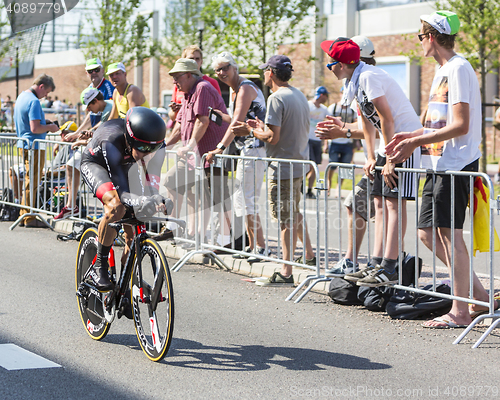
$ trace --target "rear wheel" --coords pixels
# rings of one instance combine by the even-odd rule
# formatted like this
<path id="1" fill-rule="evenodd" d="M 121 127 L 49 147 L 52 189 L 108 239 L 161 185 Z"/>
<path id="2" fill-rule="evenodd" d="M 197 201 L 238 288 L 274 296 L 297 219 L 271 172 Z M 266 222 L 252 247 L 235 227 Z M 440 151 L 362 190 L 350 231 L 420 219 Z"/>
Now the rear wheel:
<path id="1" fill-rule="evenodd" d="M 146 238 L 141 244 L 141 252 L 135 260 L 131 281 L 131 298 L 134 321 L 137 335 L 140 345 L 147 357 L 153 361 L 160 361 L 166 354 L 170 346 L 173 334 L 174 316 L 174 303 L 172 282 L 168 265 L 163 252 L 156 241 Z M 139 256 L 141 263 L 140 269 L 138 261 Z"/>
<path id="2" fill-rule="evenodd" d="M 110 295 L 112 292 L 101 293 L 89 285 L 85 281 L 89 272 L 95 262 L 97 251 L 97 231 L 93 228 L 89 228 L 84 233 L 80 241 L 77 256 L 75 282 L 76 280 L 77 299 L 79 312 L 85 329 L 92 339 L 99 340 L 103 339 L 109 331 L 110 325 L 110 316 L 106 311 L 104 305 L 105 297 Z"/>

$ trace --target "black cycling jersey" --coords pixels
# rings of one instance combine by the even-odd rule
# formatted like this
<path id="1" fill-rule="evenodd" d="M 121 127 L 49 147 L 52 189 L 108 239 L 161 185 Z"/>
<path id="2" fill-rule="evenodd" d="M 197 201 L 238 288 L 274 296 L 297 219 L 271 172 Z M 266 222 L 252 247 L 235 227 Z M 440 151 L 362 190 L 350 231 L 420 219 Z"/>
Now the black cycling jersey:
<path id="1" fill-rule="evenodd" d="M 140 196 L 150 196 L 158 193 L 160 180 L 161 167 L 163 163 L 165 154 L 165 146 L 153 154 L 146 157 L 148 161 L 137 162 L 132 158 L 131 149 L 126 140 L 126 134 L 125 119 L 115 119 L 103 123 L 96 131 L 82 154 L 81 171 L 84 180 L 98 198 L 102 201 L 103 194 L 110 190 L 117 190 L 120 199 L 123 204 L 132 207 L 139 205 Z"/>

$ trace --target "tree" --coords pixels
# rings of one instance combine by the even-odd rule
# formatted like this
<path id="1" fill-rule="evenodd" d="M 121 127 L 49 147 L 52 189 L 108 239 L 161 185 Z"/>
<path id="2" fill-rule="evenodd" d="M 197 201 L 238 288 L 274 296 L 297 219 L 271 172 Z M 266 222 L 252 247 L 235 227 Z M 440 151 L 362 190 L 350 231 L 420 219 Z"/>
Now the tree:
<path id="1" fill-rule="evenodd" d="M 149 53 L 148 49 L 145 45 L 148 41 L 147 33 L 149 32 L 148 21 L 151 16 L 138 15 L 137 10 L 140 5 L 140 0 L 94 0 L 95 8 L 98 12 L 98 19 L 95 14 L 88 15 L 88 23 L 91 27 L 93 31 L 93 35 L 85 38 L 81 46 L 86 58 L 99 57 L 105 67 L 109 64 L 115 62 L 123 62 L 127 64 L 134 60 L 138 60 L 141 64 L 143 59 L 148 57 Z"/>
<path id="2" fill-rule="evenodd" d="M 205 53 L 213 54 L 225 50 L 230 51 L 234 56 L 245 64 L 249 72 L 256 72 L 259 64 L 263 63 L 277 50 L 278 46 L 288 40 L 295 43 L 303 43 L 309 40 L 311 32 L 315 28 L 314 10 L 315 0 L 206 0 L 204 6 L 192 0 L 174 0 L 169 3 L 167 14 L 167 41 L 169 48 L 164 53 L 167 59 L 166 63 L 173 63 L 187 45 L 198 43 L 198 21 L 203 21 L 203 48 Z M 311 17 L 312 25 L 303 22 L 307 17 Z"/>
<path id="3" fill-rule="evenodd" d="M 457 36 L 457 42 L 460 52 L 464 54 L 475 70 L 479 70 L 480 80 L 482 111 L 482 144 L 481 149 L 483 156 L 481 162 L 481 171 L 486 172 L 487 155 L 486 146 L 486 115 L 485 111 L 486 97 L 486 78 L 487 74 L 497 69 L 500 65 L 499 60 L 500 30 L 497 23 L 500 19 L 500 0 L 448 0 L 446 4 L 438 2 L 436 4 L 437 9 L 446 9 L 455 12 L 461 21 L 460 32 Z"/>

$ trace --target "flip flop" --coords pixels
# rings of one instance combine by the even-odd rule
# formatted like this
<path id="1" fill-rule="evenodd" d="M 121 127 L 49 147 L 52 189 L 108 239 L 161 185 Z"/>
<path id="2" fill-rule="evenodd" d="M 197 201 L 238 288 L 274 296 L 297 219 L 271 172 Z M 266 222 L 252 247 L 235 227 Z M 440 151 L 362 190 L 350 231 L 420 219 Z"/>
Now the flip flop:
<path id="1" fill-rule="evenodd" d="M 433 329 L 455 329 L 460 328 L 462 329 L 467 327 L 469 325 L 459 325 L 450 320 L 448 320 L 442 317 L 437 317 L 432 320 L 433 321 L 438 322 L 444 325 L 429 326 L 424 324 L 422 324 L 423 327 Z"/>
<path id="2" fill-rule="evenodd" d="M 482 315 L 487 314 L 489 313 L 489 309 L 484 310 L 472 311 L 469 312 L 471 317 L 473 320 L 479 316 Z M 495 303 L 496 301 L 496 306 L 494 310 L 495 311 L 499 310 L 500 308 L 500 298 L 496 297 L 494 297 Z"/>

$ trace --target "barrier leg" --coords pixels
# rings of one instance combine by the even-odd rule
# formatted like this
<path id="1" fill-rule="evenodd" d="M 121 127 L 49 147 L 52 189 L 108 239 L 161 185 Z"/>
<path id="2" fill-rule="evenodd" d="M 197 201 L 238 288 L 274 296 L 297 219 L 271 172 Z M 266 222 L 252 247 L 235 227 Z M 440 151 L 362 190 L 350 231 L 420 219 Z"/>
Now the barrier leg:
<path id="1" fill-rule="evenodd" d="M 308 285 L 308 286 L 304 291 L 293 303 L 297 303 L 301 301 L 314 286 L 318 283 L 326 281 L 330 281 L 331 279 L 326 277 L 314 275 L 306 278 L 284 301 L 288 301 L 292 300 L 295 295 L 306 285 Z M 312 281 L 314 281 L 310 284 L 308 283 Z"/>

